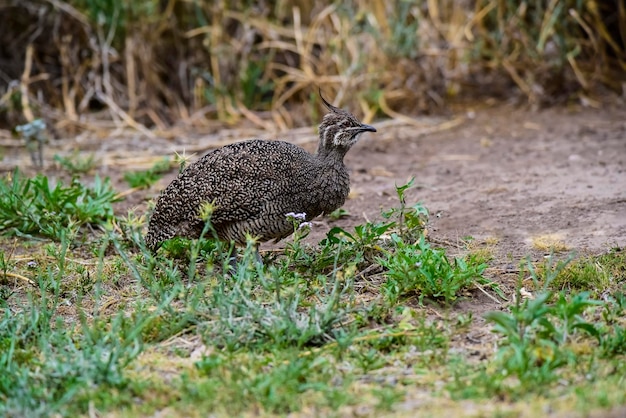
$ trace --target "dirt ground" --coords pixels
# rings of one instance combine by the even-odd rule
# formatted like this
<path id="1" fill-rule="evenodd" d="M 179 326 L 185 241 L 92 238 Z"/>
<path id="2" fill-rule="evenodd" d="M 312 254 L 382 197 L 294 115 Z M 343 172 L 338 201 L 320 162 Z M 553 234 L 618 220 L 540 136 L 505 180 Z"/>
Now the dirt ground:
<path id="1" fill-rule="evenodd" d="M 531 252 L 533 239 L 551 234 L 573 249 L 597 252 L 613 246 L 623 247 L 626 243 L 626 110 L 580 110 L 552 109 L 536 112 L 507 107 L 468 111 L 469 118 L 457 128 L 413 138 L 409 129 L 370 135 L 345 158 L 353 171 L 352 183 L 357 196 L 344 206 L 355 215 L 363 213 L 370 217 L 375 217 L 379 207 L 387 207 L 395 201 L 394 183 L 401 184 L 414 175 L 420 188 L 409 195 L 424 204 L 431 212 L 431 236 L 453 240 L 468 236 L 476 238 L 496 238 L 502 254 L 512 254 L 514 258 Z"/>

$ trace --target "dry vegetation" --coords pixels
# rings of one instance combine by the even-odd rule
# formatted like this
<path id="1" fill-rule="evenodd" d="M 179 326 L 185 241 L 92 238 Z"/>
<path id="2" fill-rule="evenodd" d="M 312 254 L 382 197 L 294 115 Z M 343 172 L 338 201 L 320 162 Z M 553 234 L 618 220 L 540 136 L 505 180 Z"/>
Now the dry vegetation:
<path id="1" fill-rule="evenodd" d="M 283 129 L 316 121 L 316 93 L 318 86 L 341 103 L 349 102 L 367 122 L 379 114 L 394 118 L 439 108 L 452 98 L 482 95 L 519 97 L 537 105 L 571 99 L 594 105 L 607 89 L 620 93 L 626 78 L 626 10 L 623 2 L 560 0 L 521 2 L 507 0 L 449 1 L 304 1 L 234 2 L 81 0 L 7 0 L 0 5 L 2 48 L 0 52 L 0 127 L 8 130 L 41 116 L 61 136 L 93 127 L 96 121 L 109 120 L 150 134 L 151 127 L 163 131 L 175 124 L 200 125 L 210 118 L 233 124 L 244 118 L 263 128 Z"/>

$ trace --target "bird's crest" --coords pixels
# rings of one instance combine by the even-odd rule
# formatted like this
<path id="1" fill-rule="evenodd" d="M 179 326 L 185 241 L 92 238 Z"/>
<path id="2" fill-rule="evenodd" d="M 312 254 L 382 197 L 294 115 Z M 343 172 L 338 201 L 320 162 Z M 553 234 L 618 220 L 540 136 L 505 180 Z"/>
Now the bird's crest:
<path id="1" fill-rule="evenodd" d="M 320 87 L 319 89 L 319 94 L 322 101 L 326 108 L 331 111 L 336 113 L 341 111 L 343 110 L 336 107 L 331 104 L 323 97 L 322 92 Z"/>

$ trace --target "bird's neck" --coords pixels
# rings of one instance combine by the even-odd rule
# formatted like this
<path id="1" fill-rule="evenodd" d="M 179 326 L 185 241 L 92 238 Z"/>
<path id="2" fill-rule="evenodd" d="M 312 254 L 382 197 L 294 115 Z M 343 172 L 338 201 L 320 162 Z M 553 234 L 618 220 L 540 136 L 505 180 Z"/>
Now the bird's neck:
<path id="1" fill-rule="evenodd" d="M 348 150 L 349 149 L 341 147 L 333 146 L 326 146 L 321 140 L 316 154 L 316 156 L 321 160 L 333 164 L 340 163 L 338 164 L 343 164 L 343 159 Z"/>

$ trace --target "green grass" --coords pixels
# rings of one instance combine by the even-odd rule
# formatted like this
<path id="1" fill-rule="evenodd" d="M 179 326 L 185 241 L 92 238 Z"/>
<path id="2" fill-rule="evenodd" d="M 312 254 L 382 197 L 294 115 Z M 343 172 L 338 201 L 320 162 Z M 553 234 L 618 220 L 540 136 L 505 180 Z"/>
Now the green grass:
<path id="1" fill-rule="evenodd" d="M 380 265 L 387 269 L 387 280 L 383 287 L 386 299 L 392 303 L 396 303 L 400 296 L 410 293 L 417 294 L 421 303 L 424 298 L 439 298 L 448 303 L 453 302 L 457 297 L 459 291 L 470 286 L 477 279 L 481 278 L 487 264 L 480 264 L 468 265 L 467 261 L 461 258 L 457 258 L 450 262 L 443 249 L 432 249 L 423 236 L 416 244 L 409 244 L 394 233 L 391 237 L 395 249 L 384 258 L 379 259 Z"/>
<path id="2" fill-rule="evenodd" d="M 457 303 L 473 304 L 476 283 L 498 299 L 498 277 L 484 277 L 489 258 L 470 253 L 453 256 L 424 237 L 429 212 L 421 205 L 406 205 L 406 191 L 412 184 L 398 187 L 399 206 L 385 211 L 382 222 L 364 223 L 349 231 L 334 227 L 319 244 L 306 239 L 310 227 L 293 218 L 295 235 L 280 254 L 266 254 L 264 267 L 255 262 L 253 241 L 241 251 L 237 269 L 225 278 L 227 244 L 208 240 L 171 239 L 156 256 L 147 251 L 143 240 L 146 218 L 131 212 L 124 216 L 113 214 L 111 207 L 115 194 L 106 180 L 94 180 L 90 188 L 75 182 L 50 187 L 47 177 L 25 178 L 17 172 L 1 180 L 0 211 L 12 227 L 3 229 L 0 241 L 0 416 L 87 415 L 91 410 L 125 416 L 153 415 L 167 408 L 169 416 L 193 416 L 194 411 L 213 411 L 217 416 L 306 414 L 335 415 L 354 413 L 383 414 L 420 399 L 420 411 L 434 416 L 460 410 L 459 399 L 513 413 L 527 407 L 570 412 L 580 404 L 589 410 L 625 404 L 624 359 L 626 347 L 623 253 L 616 249 L 600 256 L 534 265 L 524 261 L 516 295 L 500 310 L 486 314 L 487 325 Z M 519 290 L 525 277 L 533 278 L 532 299 L 524 299 Z M 608 276 L 584 288 L 591 266 Z M 564 281 L 582 283 L 575 291 L 562 285 Z M 478 337 L 486 339 L 480 347 L 466 347 Z M 78 246 L 76 236 L 82 236 L 87 245 Z M 208 225 L 204 236 L 212 236 Z"/>
<path id="3" fill-rule="evenodd" d="M 150 169 L 141 171 L 130 172 L 124 173 L 124 180 L 128 183 L 131 188 L 147 188 L 151 186 L 161 178 L 163 174 L 168 172 L 170 168 L 170 163 L 169 159 L 164 159 L 154 164 Z"/>
<path id="4" fill-rule="evenodd" d="M 626 288 L 623 278 L 626 273 L 626 251 L 619 248 L 613 248 L 603 254 L 579 258 L 568 264 L 554 279 L 553 286 L 560 289 L 571 291 L 590 290 L 594 295 L 599 296 L 607 290 L 625 292 Z M 543 265 L 540 269 L 544 269 Z"/>
<path id="5" fill-rule="evenodd" d="M 97 162 L 93 154 L 81 155 L 80 151 L 74 151 L 71 155 L 67 156 L 55 155 L 54 160 L 61 167 L 71 174 L 74 175 L 78 175 L 88 173 L 95 169 Z"/>
<path id="6" fill-rule="evenodd" d="M 41 236 L 59 240 L 66 236 L 74 237 L 82 226 L 103 224 L 113 219 L 112 203 L 116 200 L 115 193 L 107 179 L 103 180 L 96 176 L 91 187 L 86 187 L 75 178 L 67 187 L 60 180 L 52 187 L 50 179 L 42 174 L 30 179 L 24 177 L 17 169 L 11 176 L 3 178 L 0 182 L 0 228 L 6 233 L 21 236 Z"/>

